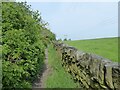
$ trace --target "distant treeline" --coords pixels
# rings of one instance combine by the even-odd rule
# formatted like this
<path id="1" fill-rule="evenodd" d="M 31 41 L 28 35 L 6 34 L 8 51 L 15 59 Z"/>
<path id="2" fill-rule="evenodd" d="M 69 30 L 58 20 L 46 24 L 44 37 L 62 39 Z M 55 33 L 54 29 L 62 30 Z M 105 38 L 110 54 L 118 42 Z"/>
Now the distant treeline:
<path id="1" fill-rule="evenodd" d="M 25 2 L 20 2 L 22 3 L 16 2 L 3 2 L 2 5 L 2 43 L 1 41 L 2 47 L 2 65 L 3 75 L 2 80 L 3 88 L 31 88 L 33 80 L 35 79 L 38 73 L 42 67 L 43 65 L 43 61 L 45 57 L 44 51 L 48 44 L 50 44 L 54 39 L 55 41 L 55 34 L 52 33 L 47 27 L 48 23 L 46 23 L 43 21 L 41 16 L 39 12 L 37 11 L 33 11 L 30 6 Z"/>

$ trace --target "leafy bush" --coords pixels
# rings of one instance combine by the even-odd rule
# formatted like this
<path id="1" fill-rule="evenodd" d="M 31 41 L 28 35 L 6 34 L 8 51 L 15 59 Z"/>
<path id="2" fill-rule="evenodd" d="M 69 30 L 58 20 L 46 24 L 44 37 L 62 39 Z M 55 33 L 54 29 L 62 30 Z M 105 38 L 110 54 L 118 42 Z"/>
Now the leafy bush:
<path id="1" fill-rule="evenodd" d="M 55 36 L 50 30 L 46 28 L 46 23 L 44 23 L 38 11 L 33 11 L 31 10 L 29 5 L 26 4 L 26 2 L 22 3 L 12 2 L 3 2 L 2 5 L 2 48 L 2 58 L 3 76 L 2 80 L 3 86 L 3 88 L 31 88 L 32 82 L 35 78 L 42 67 L 44 58 L 45 57 L 44 52 L 45 47 L 53 40 L 55 40 Z"/>

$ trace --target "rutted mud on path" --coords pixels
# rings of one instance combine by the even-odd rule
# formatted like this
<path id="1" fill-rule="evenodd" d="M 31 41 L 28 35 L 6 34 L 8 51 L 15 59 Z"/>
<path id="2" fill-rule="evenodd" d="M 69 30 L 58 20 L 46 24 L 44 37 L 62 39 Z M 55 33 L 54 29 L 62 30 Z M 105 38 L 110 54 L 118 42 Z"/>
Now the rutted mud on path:
<path id="1" fill-rule="evenodd" d="M 33 84 L 33 88 L 32 86 L 33 90 L 37 88 L 45 88 L 45 81 L 48 75 L 50 74 L 51 70 L 50 66 L 48 64 L 48 49 L 45 49 L 45 62 L 44 63 L 46 64 L 44 64 L 42 72 L 41 73 L 43 74 L 39 74 L 38 78 L 37 79 Z"/>

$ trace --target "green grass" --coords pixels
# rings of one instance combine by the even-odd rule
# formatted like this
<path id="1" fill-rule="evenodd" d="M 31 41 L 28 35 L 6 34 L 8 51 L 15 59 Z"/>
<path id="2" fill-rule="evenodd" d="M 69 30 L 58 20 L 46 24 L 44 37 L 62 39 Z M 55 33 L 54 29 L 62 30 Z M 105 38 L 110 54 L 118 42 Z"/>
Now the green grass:
<path id="1" fill-rule="evenodd" d="M 71 75 L 65 71 L 61 64 L 60 55 L 55 51 L 56 50 L 51 47 L 53 46 L 50 46 L 48 51 L 49 55 L 48 53 L 48 59 L 49 59 L 48 63 L 52 69 L 52 73 L 50 74 L 45 82 L 46 85 L 44 86 L 47 88 L 74 88 L 79 87 L 78 83 L 75 83 L 73 80 Z"/>
<path id="2" fill-rule="evenodd" d="M 84 51 L 85 52 L 96 54 L 109 59 L 115 62 L 118 62 L 118 38 L 117 37 L 115 38 L 104 38 L 98 39 L 84 40 L 69 41 L 65 41 L 65 43 L 71 46 L 73 46 L 80 50 Z"/>

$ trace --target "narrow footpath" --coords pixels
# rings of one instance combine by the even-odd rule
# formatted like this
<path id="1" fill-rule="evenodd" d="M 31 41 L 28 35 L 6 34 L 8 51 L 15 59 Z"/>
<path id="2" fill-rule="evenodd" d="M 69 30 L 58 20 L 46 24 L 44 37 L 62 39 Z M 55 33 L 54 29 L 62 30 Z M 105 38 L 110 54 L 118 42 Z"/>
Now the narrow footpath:
<path id="1" fill-rule="evenodd" d="M 48 64 L 48 49 L 45 49 L 45 62 L 44 63 L 46 64 L 44 64 L 42 72 L 41 73 L 43 74 L 39 74 L 38 78 L 37 79 L 33 84 L 32 88 L 34 88 L 31 90 L 35 90 L 37 88 L 46 88 L 45 85 L 45 81 L 47 77 L 51 71 L 51 69 Z"/>

